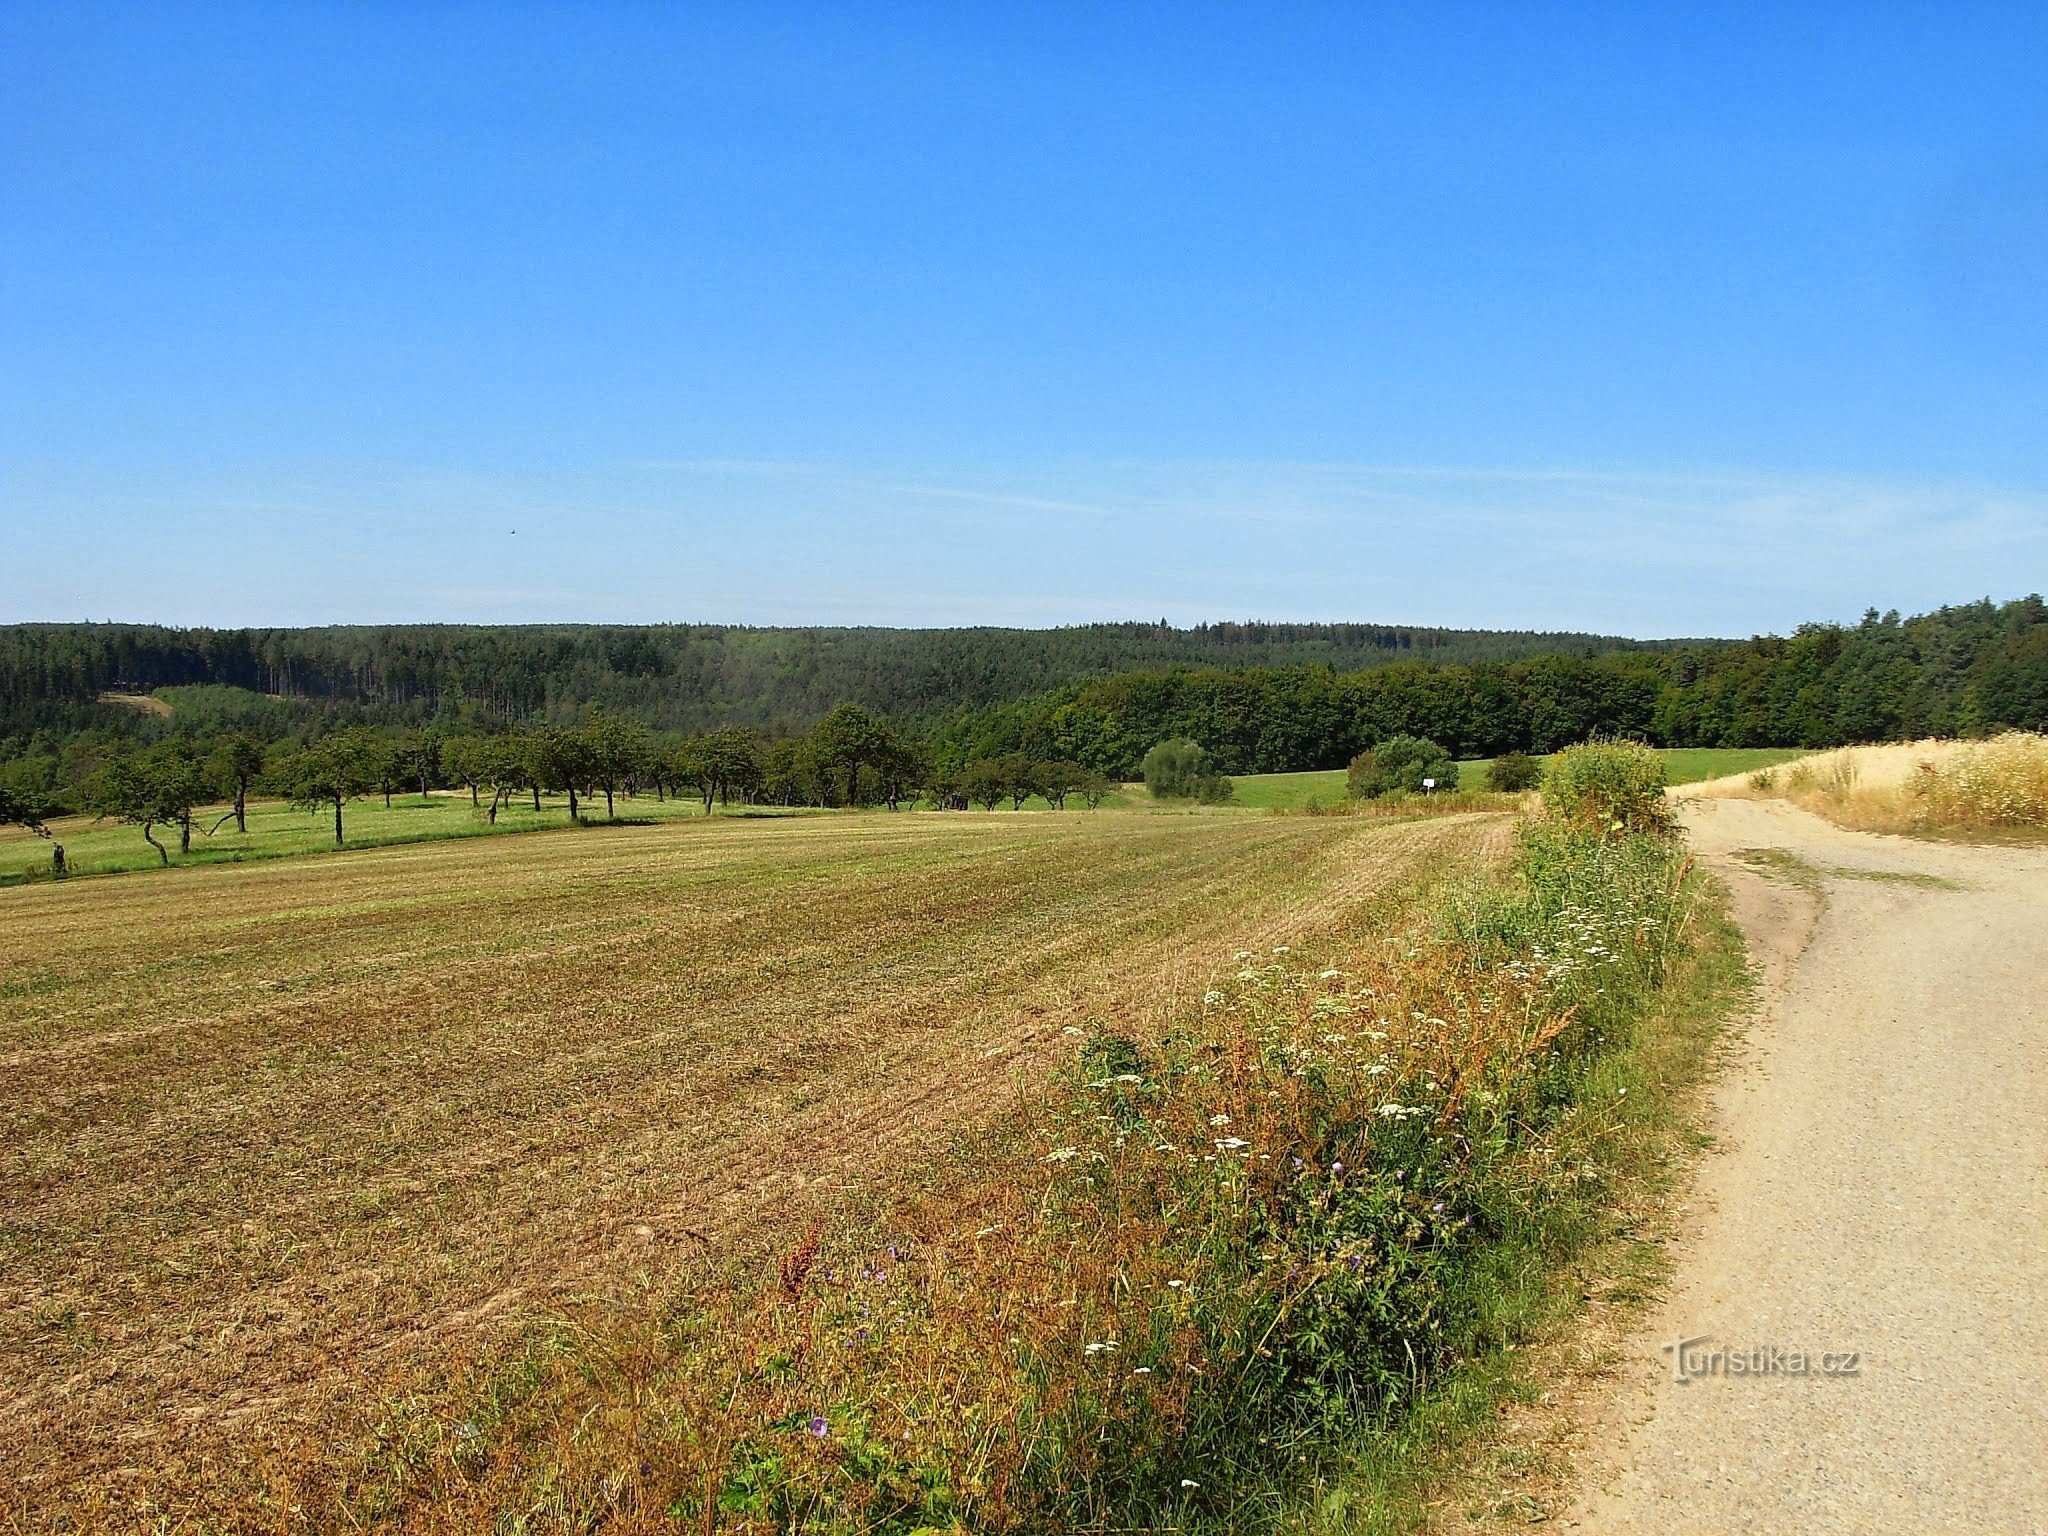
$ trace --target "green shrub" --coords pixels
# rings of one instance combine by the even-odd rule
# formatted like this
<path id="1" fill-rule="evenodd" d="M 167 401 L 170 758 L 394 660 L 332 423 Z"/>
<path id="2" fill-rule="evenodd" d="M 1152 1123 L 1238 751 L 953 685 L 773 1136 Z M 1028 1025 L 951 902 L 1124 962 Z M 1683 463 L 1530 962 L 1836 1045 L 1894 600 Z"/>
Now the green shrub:
<path id="1" fill-rule="evenodd" d="M 1542 765 L 1527 753 L 1511 752 L 1500 757 L 1491 764 L 1488 771 L 1489 787 L 1496 792 L 1518 793 L 1537 788 L 1542 778 Z"/>
<path id="2" fill-rule="evenodd" d="M 1220 773 L 1208 751 L 1193 740 L 1175 740 L 1158 743 L 1146 755 L 1141 765 L 1142 776 L 1151 794 L 1159 800 L 1193 800 L 1203 804 L 1216 804 L 1228 801 L 1235 793 L 1231 781 Z"/>
<path id="3" fill-rule="evenodd" d="M 1672 818 L 1665 799 L 1666 771 L 1662 757 L 1643 743 L 1627 741 L 1593 741 L 1566 749 L 1553 760 L 1542 784 L 1546 809 L 1561 819 L 1595 829 L 1607 837 L 1633 833 L 1665 835 L 1672 829 Z"/>
<path id="4" fill-rule="evenodd" d="M 1354 798 L 1374 799 L 1392 793 L 1448 793 L 1458 788 L 1458 767 L 1445 748 L 1426 738 L 1399 734 L 1354 757 L 1347 773 L 1347 793 Z"/>

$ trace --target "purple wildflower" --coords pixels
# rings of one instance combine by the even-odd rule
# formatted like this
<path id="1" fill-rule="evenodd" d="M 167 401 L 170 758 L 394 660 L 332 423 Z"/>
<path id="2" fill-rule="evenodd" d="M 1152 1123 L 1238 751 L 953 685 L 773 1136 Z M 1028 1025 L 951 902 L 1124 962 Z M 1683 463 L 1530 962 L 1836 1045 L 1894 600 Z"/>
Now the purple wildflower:
<path id="1" fill-rule="evenodd" d="M 829 1426 L 827 1421 L 822 1415 L 814 1415 L 808 1423 L 808 1432 L 815 1438 L 825 1438 L 829 1432 Z"/>

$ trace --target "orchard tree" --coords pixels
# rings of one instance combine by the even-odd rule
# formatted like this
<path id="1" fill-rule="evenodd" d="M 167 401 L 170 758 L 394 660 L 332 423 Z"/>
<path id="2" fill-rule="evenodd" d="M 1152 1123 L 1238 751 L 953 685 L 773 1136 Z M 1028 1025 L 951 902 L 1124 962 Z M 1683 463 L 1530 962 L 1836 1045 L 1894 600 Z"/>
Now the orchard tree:
<path id="1" fill-rule="evenodd" d="M 845 804 L 852 805 L 858 802 L 860 769 L 874 763 L 887 747 L 884 724 L 860 705 L 848 702 L 838 706 L 812 729 L 807 742 L 818 765 L 827 775 L 844 774 Z"/>
<path id="2" fill-rule="evenodd" d="M 930 777 L 929 758 L 922 744 L 904 736 L 892 725 L 884 724 L 875 766 L 880 797 L 892 812 L 897 811 L 905 800 L 915 800 Z"/>
<path id="3" fill-rule="evenodd" d="M 397 746 L 409 779 L 416 780 L 421 800 L 427 799 L 433 784 L 439 781 L 442 770 L 442 737 L 436 729 L 429 728 L 404 734 Z"/>
<path id="4" fill-rule="evenodd" d="M 202 764 L 186 743 L 173 740 L 140 752 L 121 752 L 104 760 L 87 785 L 87 806 L 99 816 L 110 817 L 139 826 L 147 843 L 158 852 L 162 865 L 168 866 L 168 851 L 153 835 L 156 824 L 176 824 L 180 829 L 181 854 L 189 854 L 193 811 L 205 794 L 206 776 Z"/>
<path id="5" fill-rule="evenodd" d="M 999 759 L 979 758 L 969 762 L 959 777 L 960 792 L 970 803 L 982 805 L 985 810 L 993 812 L 1008 795 L 1010 778 Z"/>
<path id="6" fill-rule="evenodd" d="M 459 735 L 448 738 L 440 747 L 440 761 L 445 772 L 457 782 L 470 789 L 473 809 L 480 808 L 480 787 L 489 780 L 490 762 L 490 739 L 475 735 Z"/>
<path id="7" fill-rule="evenodd" d="M 751 733 L 740 727 L 725 727 L 689 744 L 687 759 L 689 781 L 695 784 L 702 796 L 705 814 L 711 814 L 715 800 L 728 800 L 736 792 L 745 793 L 760 781 L 761 771 L 757 744 Z"/>
<path id="8" fill-rule="evenodd" d="M 1120 788 L 1118 781 L 1100 771 L 1090 770 L 1085 772 L 1076 790 L 1089 810 L 1097 810 L 1106 798 Z"/>
<path id="9" fill-rule="evenodd" d="M 1081 791 L 1088 775 L 1078 764 L 1063 759 L 1037 764 L 1036 776 L 1037 790 L 1055 810 L 1063 810 L 1068 796 Z"/>
<path id="10" fill-rule="evenodd" d="M 409 747 L 404 738 L 367 734 L 363 750 L 366 766 L 371 776 L 371 786 L 381 792 L 386 810 L 390 808 L 394 791 L 408 780 L 410 773 Z"/>
<path id="11" fill-rule="evenodd" d="M 581 822 L 579 792 L 593 777 L 588 743 L 582 731 L 546 725 L 531 733 L 526 740 L 525 763 L 534 786 L 536 809 L 541 788 L 567 793 L 571 822 Z"/>
<path id="12" fill-rule="evenodd" d="M 588 780 L 604 790 L 608 820 L 615 820 L 614 795 L 618 787 L 637 773 L 649 750 L 647 732 L 635 723 L 610 714 L 600 713 L 592 717 L 576 734 L 579 739 Z"/>
<path id="13" fill-rule="evenodd" d="M 391 756 L 389 743 L 364 728 L 354 727 L 330 736 L 287 757 L 276 773 L 292 805 L 317 813 L 332 808 L 335 846 L 344 846 L 344 803 L 377 787 Z"/>
<path id="14" fill-rule="evenodd" d="M 508 804 L 513 794 L 532 783 L 523 744 L 514 736 L 477 738 L 475 771 L 482 782 L 490 786 L 492 793 L 488 814 L 490 824 L 495 825 L 501 807 Z"/>
<path id="15" fill-rule="evenodd" d="M 207 768 L 216 788 L 227 793 L 231 799 L 232 810 L 216 822 L 210 831 L 216 831 L 230 819 L 236 821 L 238 832 L 247 833 L 247 797 L 250 786 L 263 771 L 266 758 L 265 744 L 253 736 L 240 732 L 230 732 L 215 739 L 207 761 Z"/>

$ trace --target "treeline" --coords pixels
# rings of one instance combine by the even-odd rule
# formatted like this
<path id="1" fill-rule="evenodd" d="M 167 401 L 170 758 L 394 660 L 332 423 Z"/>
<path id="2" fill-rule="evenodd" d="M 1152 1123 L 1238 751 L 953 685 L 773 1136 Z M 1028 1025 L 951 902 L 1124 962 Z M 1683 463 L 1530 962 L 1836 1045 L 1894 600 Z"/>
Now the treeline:
<path id="1" fill-rule="evenodd" d="M 539 811 L 543 793 L 567 797 L 570 819 L 579 821 L 598 796 L 614 820 L 618 796 L 700 796 L 707 814 L 718 804 L 899 807 L 922 800 L 944 809 L 1014 807 L 1037 795 L 1059 810 L 1075 797 L 1094 809 L 1117 784 L 1072 762 L 1034 760 L 1017 753 L 985 757 L 956 768 L 939 767 L 921 741 L 856 704 L 841 704 L 802 737 L 764 738 L 742 726 L 727 726 L 694 738 L 658 734 L 624 717 L 597 712 L 576 726 L 541 725 L 480 734 L 352 725 L 311 738 L 270 740 L 241 731 L 172 734 L 149 744 L 86 732 L 49 751 L 29 750 L 0 762 L 0 822 L 44 830 L 61 815 L 83 814 L 133 823 L 166 864 L 170 850 L 156 833 L 162 827 L 189 854 L 201 806 L 228 805 L 209 832 L 233 819 L 246 832 L 249 796 L 268 793 L 332 817 L 335 844 L 345 843 L 347 805 L 367 796 L 466 789 L 473 807 L 495 825 L 504 806 L 525 795 Z"/>
<path id="2" fill-rule="evenodd" d="M 798 735 L 847 698 L 911 724 L 923 724 L 1098 676 L 1178 665 L 1253 667 L 1311 665 L 1351 670 L 1404 660 L 1455 662 L 1629 647 L 1635 642 L 1588 635 L 1468 631 L 1351 624 L 1215 624 L 1180 630 L 1160 622 L 1086 625 L 1054 629 L 767 629 L 715 626 L 378 626 L 289 629 L 180 629 L 126 624 L 29 624 L 0 627 L 0 735 L 97 727 L 146 735 L 149 722 L 101 699 L 110 692 L 191 691 L 217 710 L 269 711 L 274 731 L 364 723 L 464 728 L 492 723 L 574 723 L 595 707 L 661 731 L 700 732 L 735 723 L 777 735 Z"/>
<path id="3" fill-rule="evenodd" d="M 1600 735 L 1631 737 L 1670 747 L 1823 746 L 1935 736 L 1975 736 L 2006 728 L 2048 730 L 2048 605 L 2035 596 L 2000 605 L 1982 602 L 1908 619 L 1872 612 L 1857 626 L 1810 625 L 1788 638 L 1762 637 L 1744 643 L 1452 665 L 1402 663 L 1360 672 L 1303 666 L 1256 669 L 1185 668 L 1127 674 L 1081 683 L 949 721 L 933 742 L 937 760 L 957 764 L 1003 753 L 1070 760 L 1113 776 L 1131 778 L 1154 743 L 1182 737 L 1205 746 L 1226 774 L 1344 767 L 1357 753 L 1397 736 L 1428 737 L 1463 758 L 1550 751 Z"/>

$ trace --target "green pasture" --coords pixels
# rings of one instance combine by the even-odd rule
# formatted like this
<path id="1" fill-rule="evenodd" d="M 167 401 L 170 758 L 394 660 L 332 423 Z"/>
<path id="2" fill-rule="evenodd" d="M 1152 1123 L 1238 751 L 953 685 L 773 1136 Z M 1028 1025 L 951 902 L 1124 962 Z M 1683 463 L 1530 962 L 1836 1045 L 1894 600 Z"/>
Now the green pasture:
<path id="1" fill-rule="evenodd" d="M 501 810 L 494 827 L 483 810 L 473 810 L 467 793 L 439 792 L 424 798 L 415 794 L 395 795 L 388 810 L 379 796 L 349 802 L 343 817 L 348 847 L 355 848 L 520 832 L 569 825 L 566 797 L 544 795 L 539 813 L 525 795 Z M 227 805 L 208 807 L 195 816 L 191 855 L 179 855 L 176 826 L 156 826 L 152 834 L 169 849 L 172 865 L 239 862 L 332 850 L 332 811 L 307 812 L 276 800 L 249 802 L 247 834 L 239 833 L 231 820 L 207 835 L 228 811 Z M 160 861 L 137 825 L 70 816 L 51 823 L 52 839 L 39 838 L 19 828 L 0 829 L 0 882 L 9 883 L 51 871 L 51 840 L 62 844 L 72 873 L 85 874 L 157 867 Z M 702 814 L 701 802 L 688 798 L 618 797 L 617 810 L 621 821 L 669 820 Z M 582 806 L 586 820 L 604 823 L 604 800 Z"/>
<path id="2" fill-rule="evenodd" d="M 1299 809 L 1312 800 L 1328 805 L 1341 801 L 1345 795 L 1345 771 L 1340 769 L 1234 777 L 1235 804 L 1254 809 Z M 1677 748 L 1660 749 L 1671 785 L 1690 783 L 1773 766 L 1807 754 L 1803 749 L 1778 748 L 1746 749 Z M 1460 760 L 1460 788 L 1469 791 L 1488 787 L 1486 777 L 1492 759 Z"/>

